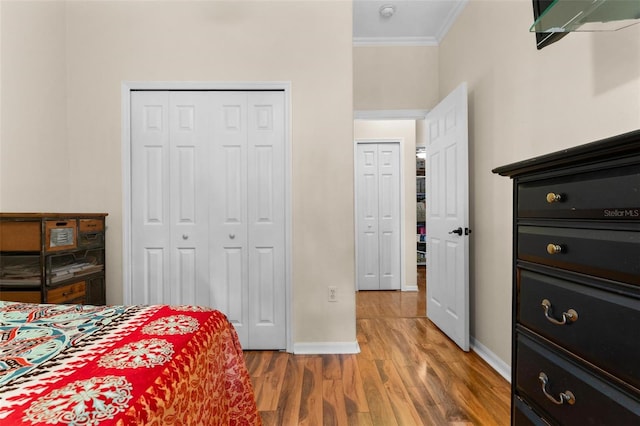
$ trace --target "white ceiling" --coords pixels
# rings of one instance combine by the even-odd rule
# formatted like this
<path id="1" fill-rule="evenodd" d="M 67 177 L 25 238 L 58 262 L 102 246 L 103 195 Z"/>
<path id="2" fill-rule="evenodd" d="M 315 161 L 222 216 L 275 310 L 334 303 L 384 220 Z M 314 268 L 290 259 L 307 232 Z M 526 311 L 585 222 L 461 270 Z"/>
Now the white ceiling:
<path id="1" fill-rule="evenodd" d="M 441 40 L 466 4 L 468 0 L 353 0 L 353 36 L 355 45 L 366 45 L 370 44 L 383 45 L 437 45 Z M 395 13 L 390 17 L 384 17 L 380 15 L 380 7 L 387 5 L 395 7 Z"/>

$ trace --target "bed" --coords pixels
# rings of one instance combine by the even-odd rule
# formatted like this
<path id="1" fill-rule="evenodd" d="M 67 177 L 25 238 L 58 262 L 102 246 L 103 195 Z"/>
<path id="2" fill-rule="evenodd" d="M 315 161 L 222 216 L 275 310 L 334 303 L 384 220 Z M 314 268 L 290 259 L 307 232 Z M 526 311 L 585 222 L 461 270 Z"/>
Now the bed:
<path id="1" fill-rule="evenodd" d="M 157 305 L 148 306 L 40 305 L 0 301 L 0 424 L 42 425 L 47 424 L 104 425 L 261 425 L 250 380 L 236 332 L 224 315 L 218 311 L 202 307 Z"/>

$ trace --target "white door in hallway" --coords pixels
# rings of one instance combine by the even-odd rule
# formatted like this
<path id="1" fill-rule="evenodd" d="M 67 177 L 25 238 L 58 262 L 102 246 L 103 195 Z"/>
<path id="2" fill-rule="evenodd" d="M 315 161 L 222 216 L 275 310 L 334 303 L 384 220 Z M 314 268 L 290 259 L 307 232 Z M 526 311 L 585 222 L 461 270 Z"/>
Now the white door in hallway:
<path id="1" fill-rule="evenodd" d="M 468 148 L 467 87 L 464 82 L 427 114 L 426 125 L 427 136 L 426 189 L 427 267 L 427 316 L 463 350 L 469 351 L 469 265 Z"/>
<path id="2" fill-rule="evenodd" d="M 225 313 L 236 329 L 245 349 L 282 349 L 286 348 L 285 205 L 284 93 L 280 91 L 248 92 L 224 91 L 139 91 L 131 94 L 132 234 L 132 303 L 192 304 L 213 307 Z"/>
<path id="3" fill-rule="evenodd" d="M 363 143 L 357 143 L 356 157 L 357 237 L 357 290 L 395 290 L 400 288 L 400 172 L 399 143 Z"/>

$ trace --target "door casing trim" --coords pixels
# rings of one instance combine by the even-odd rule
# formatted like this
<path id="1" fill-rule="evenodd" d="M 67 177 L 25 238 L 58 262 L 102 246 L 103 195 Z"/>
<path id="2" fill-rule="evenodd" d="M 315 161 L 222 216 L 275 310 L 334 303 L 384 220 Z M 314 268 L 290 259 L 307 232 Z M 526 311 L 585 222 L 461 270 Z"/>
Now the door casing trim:
<path id="1" fill-rule="evenodd" d="M 293 332 L 291 286 L 292 271 L 291 256 L 292 239 L 291 164 L 292 159 L 291 144 L 291 82 L 285 81 L 263 82 L 211 82 L 189 81 L 123 81 L 121 85 L 121 142 L 122 190 L 122 270 L 123 290 L 122 299 L 124 304 L 131 304 L 132 269 L 131 260 L 131 155 L 131 92 L 138 90 L 171 90 L 216 91 L 226 90 L 239 91 L 284 91 L 285 165 L 285 296 L 285 307 L 286 351 L 293 352 Z"/>

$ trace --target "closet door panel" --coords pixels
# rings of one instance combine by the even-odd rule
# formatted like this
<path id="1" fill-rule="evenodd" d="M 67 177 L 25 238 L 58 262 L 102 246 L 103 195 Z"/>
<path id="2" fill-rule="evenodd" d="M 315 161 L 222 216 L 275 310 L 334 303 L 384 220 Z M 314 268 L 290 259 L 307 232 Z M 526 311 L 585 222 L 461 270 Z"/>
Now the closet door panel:
<path id="1" fill-rule="evenodd" d="M 209 156 L 209 192 L 208 197 L 210 226 L 209 243 L 210 249 L 209 256 L 211 268 L 209 281 L 213 297 L 212 306 L 224 312 L 235 327 L 243 347 L 248 343 L 247 314 L 248 301 L 247 250 L 247 210 L 246 206 L 247 194 L 247 95 L 243 92 L 215 92 L 212 101 L 213 105 L 211 118 L 212 132 L 209 142 L 211 150 Z"/>
<path id="2" fill-rule="evenodd" d="M 378 149 L 377 144 L 357 144 L 357 200 L 358 276 L 358 290 L 379 290 L 379 241 L 378 202 L 379 190 L 378 167 Z"/>
<path id="3" fill-rule="evenodd" d="M 378 144 L 378 165 L 379 187 L 378 205 L 379 217 L 379 262 L 380 266 L 379 273 L 380 281 L 379 288 L 385 290 L 400 289 L 400 193 L 399 144 L 395 143 Z"/>
<path id="4" fill-rule="evenodd" d="M 162 248 L 142 248 L 142 256 L 144 259 L 143 268 L 136 268 L 135 274 L 142 276 L 142 280 L 138 280 L 134 281 L 134 295 L 136 298 L 132 303 L 149 304 L 161 304 L 163 300 L 165 278 L 165 270 L 167 266 L 166 257 L 166 251 Z"/>
<path id="5" fill-rule="evenodd" d="M 169 92 L 131 92 L 131 161 L 133 165 L 131 180 L 132 192 L 131 211 L 132 233 L 131 261 L 134 266 L 132 273 L 131 302 L 135 304 L 163 303 L 170 300 L 170 290 L 168 278 L 171 272 L 169 257 L 171 239 L 170 204 L 169 103 Z"/>
<path id="6" fill-rule="evenodd" d="M 172 286 L 172 304 L 179 305 L 187 304 L 192 305 L 203 304 L 198 302 L 196 295 L 197 291 L 196 263 L 197 251 L 191 248 L 183 248 L 177 250 L 177 261 L 175 265 L 179 285 Z"/>
<path id="7" fill-rule="evenodd" d="M 175 304 L 207 305 L 210 298 L 208 254 L 208 232 L 209 224 L 207 196 L 208 181 L 201 176 L 206 175 L 211 126 L 208 118 L 211 114 L 210 96 L 207 92 L 195 91 L 175 91 L 170 93 L 170 123 L 171 213 L 171 261 L 173 266 L 171 274 L 171 297 L 168 303 Z"/>
<path id="8" fill-rule="evenodd" d="M 249 254 L 248 265 L 249 337 L 250 347 L 254 349 L 286 348 L 286 320 L 285 303 L 286 299 L 285 270 L 285 196 L 284 107 L 284 92 L 251 92 L 247 93 L 248 105 L 248 143 L 247 162 L 248 166 L 247 199 L 248 222 L 247 226 Z"/>
<path id="9" fill-rule="evenodd" d="M 218 304 L 216 308 L 225 313 L 230 321 L 233 325 L 244 343 L 248 337 L 248 331 L 246 325 L 245 313 L 246 295 L 244 290 L 246 279 L 244 269 L 244 264 L 246 257 L 245 253 L 241 247 L 226 247 L 223 254 L 224 258 L 224 269 L 218 271 L 219 277 L 215 291 L 216 297 Z"/>

